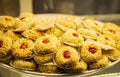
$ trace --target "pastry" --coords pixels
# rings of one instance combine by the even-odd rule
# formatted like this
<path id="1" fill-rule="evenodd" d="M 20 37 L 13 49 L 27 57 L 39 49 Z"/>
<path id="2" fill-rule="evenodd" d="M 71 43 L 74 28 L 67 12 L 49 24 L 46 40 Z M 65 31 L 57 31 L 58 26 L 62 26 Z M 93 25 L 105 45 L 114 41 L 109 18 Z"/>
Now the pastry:
<path id="1" fill-rule="evenodd" d="M 40 37 L 35 41 L 35 45 L 34 49 L 35 53 L 40 54 L 48 54 L 55 53 L 58 49 L 59 48 L 61 43 L 60 42 L 57 37 L 56 37 L 53 35 L 46 35 L 42 37 Z"/>
<path id="2" fill-rule="evenodd" d="M 5 30 L 10 29 L 8 30 L 13 29 L 14 29 L 16 20 L 14 17 L 10 16 L 1 16 L 0 19 L 0 28 L 3 30 Z"/>
<path id="3" fill-rule="evenodd" d="M 28 30 L 30 29 L 23 31 L 22 34 L 23 36 L 29 39 L 35 40 L 43 35 L 42 33 L 35 30 Z"/>
<path id="4" fill-rule="evenodd" d="M 55 27 L 49 29 L 45 31 L 45 33 L 50 34 L 52 34 L 56 36 L 56 37 L 60 37 L 63 33 L 64 35 L 64 31 L 60 29 L 55 26 Z"/>
<path id="5" fill-rule="evenodd" d="M 15 30 L 13 31 L 19 32 L 23 31 L 27 29 L 30 29 L 31 28 L 33 23 L 34 23 L 35 20 L 36 22 L 36 18 L 34 14 L 30 13 L 21 13 L 17 20 L 15 24 L 16 26 L 15 25 Z"/>
<path id="6" fill-rule="evenodd" d="M 59 66 L 61 68 L 65 69 L 69 69 L 74 67 L 75 64 L 79 61 L 80 57 L 80 56 L 75 48 L 68 46 L 63 46 L 65 47 L 61 47 L 55 54 L 54 60 L 58 67 Z"/>
<path id="7" fill-rule="evenodd" d="M 75 26 L 74 22 L 70 21 L 72 20 L 67 17 L 62 17 L 64 18 L 60 18 L 56 19 L 55 23 L 59 24 L 65 27 L 76 30 L 76 24 Z"/>
<path id="8" fill-rule="evenodd" d="M 18 19 L 22 21 L 23 22 L 29 22 L 30 20 L 30 22 L 35 20 L 36 18 L 34 14 L 26 12 L 22 12 L 24 13 L 20 13 L 20 16 L 19 14 Z"/>
<path id="9" fill-rule="evenodd" d="M 50 19 L 45 19 L 41 20 L 38 20 L 34 22 L 31 28 L 32 29 L 36 30 L 43 31 L 47 30 L 53 27 L 54 27 L 54 20 Z"/>
<path id="10" fill-rule="evenodd" d="M 98 35 L 96 31 L 87 29 L 82 28 L 78 28 L 80 29 L 77 29 L 77 32 L 84 36 L 85 38 L 89 38 L 96 39 Z"/>
<path id="11" fill-rule="evenodd" d="M 12 49 L 12 53 L 15 58 L 26 59 L 32 58 L 33 56 L 33 50 L 32 52 L 34 45 L 33 41 L 28 39 L 22 38 L 21 38 L 17 40 L 13 43 Z"/>
<path id="12" fill-rule="evenodd" d="M 20 59 L 16 59 L 12 61 L 11 61 L 10 65 L 15 68 L 25 70 L 35 70 L 36 69 L 36 65 L 34 61 L 30 60 L 24 60 Z"/>
<path id="13" fill-rule="evenodd" d="M 9 64 L 10 62 L 13 58 L 12 54 L 10 53 L 5 56 L 0 58 L 0 62 L 4 63 Z"/>
<path id="14" fill-rule="evenodd" d="M 35 53 L 33 58 L 34 60 L 37 64 L 42 64 L 52 61 L 53 57 L 54 54 L 41 55 L 37 55 Z"/>
<path id="15" fill-rule="evenodd" d="M 112 50 L 107 50 L 105 51 L 104 49 L 103 53 L 102 51 L 103 55 L 105 55 L 112 61 L 114 61 L 120 59 L 120 51 L 118 49 L 114 49 Z"/>
<path id="16" fill-rule="evenodd" d="M 76 64 L 73 68 L 69 69 L 65 69 L 65 72 L 70 73 L 79 73 L 83 72 L 87 70 L 87 63 L 82 60 L 81 61 L 76 63 Z"/>
<path id="17" fill-rule="evenodd" d="M 46 64 L 40 65 L 38 67 L 39 71 L 43 73 L 60 73 L 60 71 L 59 67 L 57 67 L 54 63 L 50 62 L 48 63 L 44 63 Z"/>
<path id="18" fill-rule="evenodd" d="M 82 26 L 87 29 L 94 30 L 101 33 L 102 31 L 102 27 L 96 23 L 94 19 L 89 17 L 84 18 L 81 22 Z"/>
<path id="19" fill-rule="evenodd" d="M 102 49 L 93 41 L 85 41 L 81 48 L 80 55 L 81 53 L 81 57 L 85 62 L 89 63 L 90 62 L 95 62 L 101 58 L 102 54 Z"/>
<path id="20" fill-rule="evenodd" d="M 104 44 L 114 47 L 116 47 L 116 43 L 114 39 L 113 40 L 110 36 L 106 35 L 100 35 L 97 37 L 97 41 Z"/>
<path id="21" fill-rule="evenodd" d="M 77 47 L 81 45 L 84 41 L 84 39 L 82 35 L 81 36 L 78 32 L 71 30 L 70 31 L 66 31 L 60 38 L 61 41 L 66 44 L 69 45 Z"/>
<path id="22" fill-rule="evenodd" d="M 10 53 L 10 51 L 12 47 L 12 39 L 6 36 L 0 36 L 0 57 L 4 57 L 5 56 L 9 53 Z"/>
<path id="23" fill-rule="evenodd" d="M 116 24 L 112 23 L 105 23 L 104 27 L 103 25 L 103 31 L 102 29 L 103 34 L 107 35 L 111 37 L 116 41 L 119 41 L 120 39 L 120 30 L 118 26 Z"/>
<path id="24" fill-rule="evenodd" d="M 14 32 L 13 30 L 7 30 L 7 33 L 6 31 L 5 36 L 7 36 L 11 38 L 12 40 L 16 40 L 20 38 L 21 37 L 22 37 L 20 33 L 19 34 Z"/>
<path id="25" fill-rule="evenodd" d="M 94 63 L 89 64 L 89 69 L 97 69 L 104 68 L 109 65 L 109 60 L 107 56 L 103 55 L 102 55 L 101 59 L 96 62 L 92 62 Z"/>

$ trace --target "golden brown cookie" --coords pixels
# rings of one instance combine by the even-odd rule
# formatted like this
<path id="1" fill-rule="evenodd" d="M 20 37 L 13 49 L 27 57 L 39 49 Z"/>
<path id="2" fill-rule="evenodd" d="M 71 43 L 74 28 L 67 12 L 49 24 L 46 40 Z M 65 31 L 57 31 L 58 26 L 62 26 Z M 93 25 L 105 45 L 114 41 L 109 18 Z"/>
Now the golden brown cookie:
<path id="1" fill-rule="evenodd" d="M 110 60 L 114 61 L 120 59 L 120 51 L 116 49 L 111 50 L 103 51 L 102 53 L 107 56 Z"/>
<path id="2" fill-rule="evenodd" d="M 112 23 L 105 23 L 104 27 L 103 25 L 103 31 L 102 29 L 103 34 L 107 35 L 111 37 L 116 41 L 119 41 L 120 39 L 120 30 L 118 26 L 116 24 Z"/>
<path id="3" fill-rule="evenodd" d="M 71 29 L 75 29 L 75 31 L 77 27 L 76 26 L 74 23 L 75 22 L 70 21 L 72 20 L 67 17 L 62 17 L 64 18 L 60 18 L 56 19 L 55 23 L 59 24 L 63 26 Z"/>
<path id="4" fill-rule="evenodd" d="M 96 62 L 89 64 L 89 69 L 97 69 L 104 68 L 109 65 L 109 60 L 107 56 L 103 55 L 102 55 L 101 59 Z"/>
<path id="5" fill-rule="evenodd" d="M 36 69 L 36 65 L 34 61 L 32 60 L 24 60 L 20 59 L 16 59 L 12 61 L 11 61 L 10 65 L 15 68 L 25 70 L 35 70 Z"/>
<path id="6" fill-rule="evenodd" d="M 46 63 L 38 66 L 39 71 L 43 73 L 60 73 L 60 71 L 59 67 L 57 67 L 54 63 L 50 62 L 48 63 Z"/>
<path id="7" fill-rule="evenodd" d="M 7 36 L 11 38 L 12 40 L 16 40 L 22 37 L 21 34 L 22 33 L 16 33 L 12 30 L 7 30 L 7 33 L 6 31 L 5 36 Z"/>
<path id="8" fill-rule="evenodd" d="M 65 69 L 65 72 L 70 73 L 79 73 L 83 72 L 87 70 L 87 63 L 82 60 L 81 61 L 76 63 L 76 64 L 73 68 L 69 69 Z"/>
<path id="9" fill-rule="evenodd" d="M 10 16 L 1 16 L 0 19 L 0 28 L 4 30 L 11 29 L 13 29 L 15 26 L 16 19 L 14 17 Z"/>
<path id="10" fill-rule="evenodd" d="M 31 30 L 29 29 L 22 32 L 22 34 L 23 36 L 29 39 L 35 40 L 40 37 L 44 35 L 42 33 L 35 30 Z"/>
<path id="11" fill-rule="evenodd" d="M 4 57 L 5 56 L 9 53 L 10 53 L 10 51 L 12 47 L 12 39 L 7 36 L 0 36 L 0 57 Z"/>
<path id="12" fill-rule="evenodd" d="M 34 50 L 36 54 L 48 54 L 55 53 L 57 51 L 61 44 L 57 37 L 56 37 L 53 35 L 45 35 L 47 36 L 40 37 L 35 41 L 35 45 Z"/>
<path id="13" fill-rule="evenodd" d="M 81 45 L 84 41 L 84 40 L 83 36 L 78 33 L 78 32 L 70 30 L 71 31 L 66 31 L 60 38 L 61 41 L 66 44 L 69 45 L 77 47 Z"/>
<path id="14" fill-rule="evenodd" d="M 81 58 L 86 62 L 88 63 L 91 62 L 95 62 L 101 58 L 102 54 L 102 49 L 93 41 L 87 41 L 82 45 L 80 53 L 81 54 Z"/>
<path id="15" fill-rule="evenodd" d="M 34 45 L 33 41 L 28 39 L 22 38 L 21 38 L 17 40 L 13 43 L 12 49 L 12 53 L 15 58 L 26 59 L 32 58 L 33 56 L 33 50 L 32 52 Z"/>
<path id="16" fill-rule="evenodd" d="M 55 63 L 60 67 L 64 69 L 68 69 L 73 68 L 76 63 L 79 62 L 80 56 L 75 48 L 68 46 L 63 46 L 65 47 L 61 47 L 56 53 L 54 59 Z"/>
<path id="17" fill-rule="evenodd" d="M 33 58 L 36 63 L 38 64 L 42 64 L 52 61 L 53 57 L 54 54 L 41 55 L 38 55 L 34 54 Z"/>
<path id="18" fill-rule="evenodd" d="M 110 37 L 111 36 L 105 35 L 100 35 L 97 37 L 97 41 L 106 45 L 113 46 L 111 47 L 116 47 L 116 43 L 115 40 Z"/>

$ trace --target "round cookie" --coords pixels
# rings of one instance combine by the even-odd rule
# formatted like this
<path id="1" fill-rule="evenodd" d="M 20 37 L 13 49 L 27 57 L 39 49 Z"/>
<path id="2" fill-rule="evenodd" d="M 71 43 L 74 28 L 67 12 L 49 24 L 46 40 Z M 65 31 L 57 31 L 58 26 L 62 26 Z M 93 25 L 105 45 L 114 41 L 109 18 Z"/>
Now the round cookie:
<path id="1" fill-rule="evenodd" d="M 64 31 L 60 29 L 55 26 L 55 27 L 49 29 L 45 31 L 45 33 L 52 34 L 56 36 L 56 37 L 60 37 L 63 33 L 64 35 Z"/>
<path id="2" fill-rule="evenodd" d="M 60 38 L 61 41 L 66 44 L 69 45 L 77 47 L 81 45 L 84 41 L 84 39 L 82 35 L 81 36 L 78 32 L 71 30 L 70 31 L 66 31 Z"/>
<path id="3" fill-rule="evenodd" d="M 0 57 L 3 57 L 7 55 L 10 51 L 12 47 L 12 39 L 6 36 L 0 36 Z"/>
<path id="4" fill-rule="evenodd" d="M 26 59 L 32 58 L 33 56 L 33 50 L 32 52 L 34 45 L 33 41 L 25 38 L 21 38 L 17 40 L 13 43 L 12 49 L 12 53 L 15 58 Z"/>
<path id="5" fill-rule="evenodd" d="M 84 18 L 81 22 L 81 23 L 85 29 L 86 28 L 92 30 L 94 30 L 101 33 L 102 31 L 102 27 L 96 23 L 94 19 L 92 18 L 86 17 L 88 18 Z"/>
<path id="6" fill-rule="evenodd" d="M 9 37 L 14 41 L 20 38 L 21 37 L 22 37 L 20 34 L 19 32 L 19 34 L 14 32 L 13 30 L 7 30 L 7 33 L 6 31 L 5 36 L 8 36 Z"/>
<path id="7" fill-rule="evenodd" d="M 79 73 L 83 72 L 87 70 L 87 63 L 82 60 L 81 61 L 76 63 L 76 64 L 73 68 L 69 69 L 65 69 L 65 72 L 70 73 Z"/>
<path id="8" fill-rule="evenodd" d="M 20 13 L 19 17 L 17 18 L 23 22 L 29 22 L 30 20 L 30 22 L 35 20 L 35 18 L 36 18 L 34 14 L 26 12 L 22 12 L 24 13 Z"/>
<path id="9" fill-rule="evenodd" d="M 114 47 L 116 47 L 116 43 L 114 39 L 113 40 L 110 36 L 106 35 L 100 35 L 97 37 L 97 41 L 104 44 Z"/>
<path id="10" fill-rule="evenodd" d="M 1 58 L 0 57 L 0 62 L 4 63 L 9 64 L 10 62 L 13 58 L 12 54 L 10 53 L 5 56 Z"/>
<path id="11" fill-rule="evenodd" d="M 54 63 L 50 62 L 48 63 L 46 63 L 38 66 L 38 70 L 43 73 L 60 73 L 60 68 L 55 65 Z"/>
<path id="12" fill-rule="evenodd" d="M 34 50 L 36 54 L 48 54 L 55 53 L 60 46 L 61 44 L 57 37 L 56 37 L 53 35 L 45 35 L 47 36 L 40 37 L 35 41 L 35 45 Z"/>
<path id="13" fill-rule="evenodd" d="M 29 29 L 27 30 L 26 30 L 23 32 L 22 33 L 23 36 L 29 39 L 36 40 L 37 38 L 42 36 L 43 34 L 42 33 L 35 30 L 31 30 Z"/>
<path id="14" fill-rule="evenodd" d="M 72 20 L 67 17 L 62 17 L 64 18 L 60 18 L 56 19 L 55 23 L 59 24 L 67 28 L 68 28 L 76 30 L 77 27 L 76 26 L 74 23 L 75 22 L 70 21 Z"/>
<path id="15" fill-rule="evenodd" d="M 47 19 L 39 20 L 35 21 L 32 26 L 31 29 L 42 31 L 48 30 L 49 29 L 53 27 L 54 25 L 54 20 L 46 18 Z"/>
<path id="16" fill-rule="evenodd" d="M 108 66 L 109 62 L 109 60 L 107 56 L 103 55 L 102 55 L 101 59 L 96 62 L 89 64 L 89 69 L 95 69 L 106 68 L 104 67 Z"/>
<path id="17" fill-rule="evenodd" d="M 84 41 L 86 42 L 82 45 L 80 53 L 81 57 L 84 61 L 88 63 L 91 62 L 95 62 L 101 58 L 102 54 L 102 49 L 93 41 Z"/>
<path id="18" fill-rule="evenodd" d="M 49 62 L 53 59 L 53 54 L 41 55 L 37 55 L 35 53 L 33 58 L 34 60 L 37 64 L 43 64 Z"/>
<path id="19" fill-rule="evenodd" d="M 60 48 L 56 53 L 54 59 L 55 62 L 60 68 L 67 69 L 73 68 L 76 63 L 79 62 L 80 56 L 75 48 L 68 46 L 64 46 Z"/>
<path id="20" fill-rule="evenodd" d="M 36 69 L 36 65 L 34 61 L 32 60 L 24 60 L 20 59 L 16 59 L 12 61 L 11 61 L 10 65 L 15 68 L 25 70 L 35 70 Z"/>
<path id="21" fill-rule="evenodd" d="M 1 16 L 0 19 L 0 28 L 3 30 L 10 29 L 14 29 L 16 20 L 14 17 L 10 16 Z"/>
<path id="22" fill-rule="evenodd" d="M 13 31 L 19 32 L 23 31 L 32 27 L 32 25 L 36 19 L 35 15 L 31 13 L 21 13 L 17 20 L 15 24 L 16 26 L 15 25 L 15 30 Z"/>
<path id="23" fill-rule="evenodd" d="M 116 49 L 112 49 L 114 50 L 109 50 L 105 51 L 105 50 L 101 53 L 104 53 L 102 54 L 108 57 L 111 61 L 114 61 L 120 59 L 120 51 Z"/>
<path id="24" fill-rule="evenodd" d="M 79 28 L 78 30 L 77 28 L 77 32 L 81 34 L 86 38 L 89 38 L 96 39 L 97 37 L 98 36 L 96 31 L 87 29 L 81 28 Z"/>
<path id="25" fill-rule="evenodd" d="M 120 30 L 118 26 L 116 24 L 112 23 L 105 23 L 104 27 L 103 25 L 103 31 L 102 29 L 103 34 L 107 35 L 111 37 L 116 41 L 120 41 Z"/>

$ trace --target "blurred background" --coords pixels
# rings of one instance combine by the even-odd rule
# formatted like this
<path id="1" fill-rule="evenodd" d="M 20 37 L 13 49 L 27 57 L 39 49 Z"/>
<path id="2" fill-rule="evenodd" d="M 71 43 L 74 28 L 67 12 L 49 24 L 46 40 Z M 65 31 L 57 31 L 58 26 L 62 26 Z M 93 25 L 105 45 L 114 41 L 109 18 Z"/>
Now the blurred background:
<path id="1" fill-rule="evenodd" d="M 9 0 L 0 0 L 0 15 L 7 15 L 18 16 L 20 12 L 32 12 L 36 14 L 43 13 L 57 13 L 70 14 L 85 15 L 91 14 L 89 15 L 94 14 L 119 14 L 120 12 L 120 0 L 11 0 L 13 1 Z"/>
<path id="2" fill-rule="evenodd" d="M 35 14 L 50 13 L 54 14 L 56 13 L 60 14 L 64 14 L 81 15 L 91 15 L 97 19 L 103 21 L 108 21 L 112 22 L 111 21 L 115 23 L 120 24 L 120 0 L 11 0 L 13 1 L 9 0 L 0 0 L 0 15 L 10 15 L 16 17 L 22 12 L 30 12 Z"/>

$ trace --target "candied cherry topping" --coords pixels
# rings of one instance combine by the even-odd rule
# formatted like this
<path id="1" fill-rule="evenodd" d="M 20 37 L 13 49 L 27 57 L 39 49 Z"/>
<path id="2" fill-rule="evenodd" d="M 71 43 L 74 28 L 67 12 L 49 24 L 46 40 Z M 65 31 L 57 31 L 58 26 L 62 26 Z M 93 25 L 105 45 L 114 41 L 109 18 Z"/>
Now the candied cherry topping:
<path id="1" fill-rule="evenodd" d="M 22 20 L 26 18 L 27 17 L 24 17 L 20 18 L 20 20 Z"/>
<path id="2" fill-rule="evenodd" d="M 96 53 L 96 49 L 92 47 L 90 47 L 89 50 L 89 52 L 93 53 L 92 54 Z"/>
<path id="3" fill-rule="evenodd" d="M 48 39 L 44 39 L 42 42 L 45 44 L 46 44 L 50 41 Z"/>
<path id="4" fill-rule="evenodd" d="M 28 45 L 24 43 L 23 42 L 20 46 L 20 49 L 24 49 L 27 48 Z"/>
<path id="5" fill-rule="evenodd" d="M 69 59 L 71 56 L 69 51 L 65 51 L 64 54 L 64 58 Z"/>
<path id="6" fill-rule="evenodd" d="M 5 21 L 10 21 L 10 19 L 9 18 L 5 18 Z"/>
<path id="7" fill-rule="evenodd" d="M 108 30 L 112 33 L 115 34 L 115 31 L 113 30 Z"/>
<path id="8" fill-rule="evenodd" d="M 78 34 L 75 33 L 71 34 L 75 37 L 78 37 Z"/>
<path id="9" fill-rule="evenodd" d="M 1 39 L 0 41 L 0 47 L 4 46 L 3 45 L 3 41 Z"/>
<path id="10" fill-rule="evenodd" d="M 110 40 L 106 37 L 105 39 L 108 40 Z"/>

